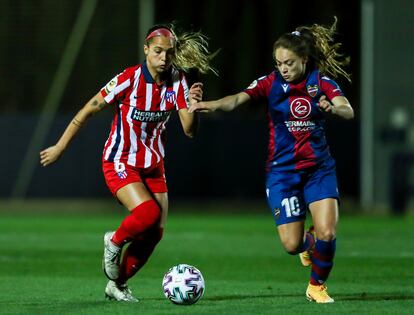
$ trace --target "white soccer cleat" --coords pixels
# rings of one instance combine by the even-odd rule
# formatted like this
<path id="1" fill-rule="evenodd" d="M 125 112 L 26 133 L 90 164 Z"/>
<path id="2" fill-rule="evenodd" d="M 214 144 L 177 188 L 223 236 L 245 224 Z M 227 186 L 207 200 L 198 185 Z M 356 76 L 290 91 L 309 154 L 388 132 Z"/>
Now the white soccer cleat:
<path id="1" fill-rule="evenodd" d="M 122 301 L 127 302 L 139 302 L 139 300 L 133 296 L 131 291 L 126 284 L 118 284 L 111 280 L 109 280 L 107 285 L 105 289 L 105 297 L 110 300 Z"/>
<path id="2" fill-rule="evenodd" d="M 103 270 L 107 278 L 111 280 L 117 280 L 119 277 L 120 261 L 122 250 L 122 248 L 115 245 L 111 240 L 111 239 L 115 232 L 106 232 L 104 236 L 104 251 L 102 264 Z"/>

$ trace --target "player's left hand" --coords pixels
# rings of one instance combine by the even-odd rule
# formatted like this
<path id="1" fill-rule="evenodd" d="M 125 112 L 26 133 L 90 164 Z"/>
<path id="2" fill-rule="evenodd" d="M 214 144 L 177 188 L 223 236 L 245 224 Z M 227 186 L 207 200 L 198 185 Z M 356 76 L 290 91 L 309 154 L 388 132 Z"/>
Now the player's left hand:
<path id="1" fill-rule="evenodd" d="M 189 91 L 189 97 L 190 105 L 192 105 L 202 100 L 203 92 L 203 85 L 201 82 L 197 82 L 192 85 Z"/>
<path id="2" fill-rule="evenodd" d="M 332 113 L 333 113 L 334 108 L 333 104 L 329 101 L 325 95 L 323 95 L 319 98 L 319 102 L 317 104 L 320 109 L 325 112 Z"/>

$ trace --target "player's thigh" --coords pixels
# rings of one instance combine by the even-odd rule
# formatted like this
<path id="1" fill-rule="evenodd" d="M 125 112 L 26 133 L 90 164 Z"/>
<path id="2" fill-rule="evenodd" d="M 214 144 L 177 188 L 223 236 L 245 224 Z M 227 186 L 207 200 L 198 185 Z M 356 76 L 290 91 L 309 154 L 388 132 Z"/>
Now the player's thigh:
<path id="1" fill-rule="evenodd" d="M 160 227 L 164 227 L 166 223 L 168 215 L 169 202 L 168 201 L 168 193 L 166 192 L 162 193 L 154 193 L 154 197 L 158 204 L 160 205 L 161 209 L 161 214 Z"/>
<path id="2" fill-rule="evenodd" d="M 339 217 L 338 203 L 337 199 L 333 198 L 326 198 L 321 200 L 316 201 L 309 204 L 309 209 L 312 215 L 312 219 L 316 234 L 318 239 L 324 240 L 328 241 L 336 237 L 336 229 Z"/>
<path id="3" fill-rule="evenodd" d="M 147 188 L 151 193 L 154 198 L 160 207 L 161 213 L 160 226 L 164 227 L 167 219 L 168 213 L 168 189 L 165 176 L 165 172 L 163 163 L 159 163 L 157 166 L 150 170 L 142 173 L 142 178 Z"/>
<path id="4" fill-rule="evenodd" d="M 130 212 L 142 203 L 149 200 L 153 199 L 151 193 L 147 189 L 145 185 L 141 182 L 134 182 L 126 185 L 122 187 L 116 192 L 116 197 Z"/>
<path id="5" fill-rule="evenodd" d="M 318 238 L 324 240 L 328 240 L 334 238 L 336 231 L 336 227 L 338 219 L 338 206 L 339 194 L 337 186 L 336 170 L 335 169 L 334 161 L 329 160 L 325 162 L 312 173 L 304 188 L 304 197 L 311 213 L 316 233 Z"/>
<path id="6" fill-rule="evenodd" d="M 293 172 L 279 172 L 281 173 L 268 174 L 266 181 L 266 191 L 268 204 L 272 212 L 278 230 L 279 236 L 283 246 L 288 252 L 295 253 L 303 241 L 304 227 L 304 223 L 306 219 L 306 215 L 307 207 L 303 197 L 302 188 L 302 182 L 300 174 Z"/>
<path id="7" fill-rule="evenodd" d="M 282 244 L 287 251 L 293 253 L 297 253 L 297 251 L 303 243 L 304 229 L 305 222 L 303 219 L 302 221 L 298 221 L 280 225 L 277 226 L 279 236 Z"/>

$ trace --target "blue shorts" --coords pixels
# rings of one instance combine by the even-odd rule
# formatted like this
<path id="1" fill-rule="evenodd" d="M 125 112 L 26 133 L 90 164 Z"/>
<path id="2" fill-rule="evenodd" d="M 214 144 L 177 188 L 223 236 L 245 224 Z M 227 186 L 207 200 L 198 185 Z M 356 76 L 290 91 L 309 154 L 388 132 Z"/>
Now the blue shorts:
<path id="1" fill-rule="evenodd" d="M 328 198 L 332 198 L 339 199 L 335 166 L 335 162 L 331 159 L 316 167 L 304 170 L 281 171 L 271 170 L 266 174 L 266 192 L 268 204 L 275 219 L 276 225 L 280 225 L 293 222 L 305 220 L 309 204 L 316 201 Z"/>

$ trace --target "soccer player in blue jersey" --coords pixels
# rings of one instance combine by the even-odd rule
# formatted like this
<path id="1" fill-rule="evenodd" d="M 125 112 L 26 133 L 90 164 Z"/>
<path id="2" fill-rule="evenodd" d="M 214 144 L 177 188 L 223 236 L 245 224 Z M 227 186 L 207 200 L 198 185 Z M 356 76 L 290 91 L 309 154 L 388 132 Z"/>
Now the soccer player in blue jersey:
<path id="1" fill-rule="evenodd" d="M 242 92 L 213 101 L 201 102 L 192 105 L 188 111 L 211 112 L 218 109 L 229 111 L 246 102 L 266 103 L 270 130 L 266 182 L 266 193 L 269 206 L 273 214 L 281 241 L 286 251 L 293 255 L 300 254 L 301 261 L 304 266 L 311 266 L 310 280 L 306 292 L 307 299 L 320 303 L 331 303 L 335 301 L 328 295 L 325 283 L 333 266 L 336 244 L 336 227 L 338 219 L 338 194 L 335 162 L 330 154 L 325 135 L 325 119 L 328 114 L 347 119 L 354 118 L 354 113 L 352 107 L 333 78 L 343 77 L 350 82 L 350 75 L 343 69 L 350 61 L 338 52 L 339 44 L 332 39 L 336 29 L 337 18 L 331 27 L 325 27 L 317 24 L 299 27 L 293 32 L 282 35 L 274 44 L 273 54 L 276 64 L 276 70 L 271 73 L 252 82 L 250 86 Z M 313 224 L 305 233 L 305 220 L 307 211 L 311 213 Z"/>

